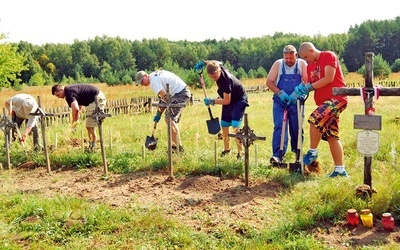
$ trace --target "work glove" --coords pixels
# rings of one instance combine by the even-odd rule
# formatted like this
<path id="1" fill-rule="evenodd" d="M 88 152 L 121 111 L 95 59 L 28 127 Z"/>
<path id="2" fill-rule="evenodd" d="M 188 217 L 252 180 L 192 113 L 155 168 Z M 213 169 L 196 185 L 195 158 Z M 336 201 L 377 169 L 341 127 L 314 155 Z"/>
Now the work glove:
<path id="1" fill-rule="evenodd" d="M 291 105 L 296 103 L 298 98 L 294 91 L 290 96 L 289 94 L 289 100 L 287 104 L 287 105 Z"/>
<path id="2" fill-rule="evenodd" d="M 209 98 L 204 98 L 204 103 L 206 106 L 210 105 L 214 105 L 215 103 L 215 99 Z"/>
<path id="3" fill-rule="evenodd" d="M 291 104 L 290 103 L 289 95 L 283 90 L 279 90 L 276 94 L 280 99 L 281 101 L 287 105 Z"/>
<path id="4" fill-rule="evenodd" d="M 202 60 L 203 61 L 199 61 L 194 67 L 194 70 L 197 71 L 202 71 L 206 65 L 206 63 Z"/>
<path id="5" fill-rule="evenodd" d="M 289 96 L 290 104 L 295 104 L 297 101 L 297 99 L 302 98 L 304 98 L 304 95 L 299 95 L 300 93 L 295 91 L 295 89 Z"/>
<path id="6" fill-rule="evenodd" d="M 161 114 L 158 110 L 157 112 L 153 119 L 154 122 L 159 122 L 161 118 Z"/>
<path id="7" fill-rule="evenodd" d="M 314 90 L 313 86 L 309 83 L 305 84 L 299 84 L 295 89 L 296 95 L 300 96 L 302 95 L 306 95 L 310 93 L 308 92 L 314 91 Z"/>

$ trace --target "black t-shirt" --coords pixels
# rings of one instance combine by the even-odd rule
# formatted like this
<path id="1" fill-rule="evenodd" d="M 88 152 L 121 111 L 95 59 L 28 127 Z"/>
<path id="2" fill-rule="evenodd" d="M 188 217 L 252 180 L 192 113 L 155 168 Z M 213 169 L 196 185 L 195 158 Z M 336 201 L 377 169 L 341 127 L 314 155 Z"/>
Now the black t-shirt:
<path id="1" fill-rule="evenodd" d="M 72 84 L 74 85 L 69 85 L 64 88 L 65 93 L 65 97 L 69 107 L 71 107 L 71 103 L 76 100 L 77 101 L 79 105 L 86 106 L 95 101 L 95 96 L 99 94 L 99 89 L 96 87 L 92 85 L 86 84 Z"/>
<path id="2" fill-rule="evenodd" d="M 243 84 L 225 68 L 226 67 L 221 66 L 221 74 L 220 78 L 216 81 L 218 88 L 217 92 L 220 97 L 223 98 L 223 93 L 231 94 L 231 103 L 234 103 L 243 100 L 247 100 L 247 97 Z"/>

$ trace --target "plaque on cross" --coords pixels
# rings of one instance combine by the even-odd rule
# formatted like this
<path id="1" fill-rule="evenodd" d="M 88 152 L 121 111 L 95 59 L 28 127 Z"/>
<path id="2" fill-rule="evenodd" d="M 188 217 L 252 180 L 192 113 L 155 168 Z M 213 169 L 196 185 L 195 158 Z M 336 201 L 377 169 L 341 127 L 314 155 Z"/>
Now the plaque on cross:
<path id="1" fill-rule="evenodd" d="M 245 153 L 245 186 L 248 187 L 249 164 L 249 149 L 250 145 L 252 145 L 255 140 L 266 140 L 266 136 L 256 136 L 253 131 L 248 125 L 248 116 L 246 112 L 244 115 L 244 125 L 242 129 L 237 133 L 233 134 L 228 134 L 229 137 L 232 137 L 236 138 L 243 144 Z"/>

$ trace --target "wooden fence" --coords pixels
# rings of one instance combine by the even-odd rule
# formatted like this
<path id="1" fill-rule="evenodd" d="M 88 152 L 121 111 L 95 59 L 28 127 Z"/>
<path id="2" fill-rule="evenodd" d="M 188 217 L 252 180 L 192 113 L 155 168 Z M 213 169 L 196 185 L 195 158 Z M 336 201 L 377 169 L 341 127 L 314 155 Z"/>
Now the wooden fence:
<path id="1" fill-rule="evenodd" d="M 128 99 L 111 100 L 107 100 L 106 108 L 105 109 L 105 113 L 111 114 L 112 116 L 116 116 L 124 114 L 139 114 L 151 112 L 151 104 L 154 102 L 158 102 L 158 96 L 145 96 L 143 97 L 139 97 Z M 46 114 L 50 114 L 50 116 L 46 116 L 46 125 L 48 126 L 54 123 L 63 123 L 71 121 L 71 111 L 70 107 L 66 106 L 60 107 L 45 108 L 44 111 Z"/>

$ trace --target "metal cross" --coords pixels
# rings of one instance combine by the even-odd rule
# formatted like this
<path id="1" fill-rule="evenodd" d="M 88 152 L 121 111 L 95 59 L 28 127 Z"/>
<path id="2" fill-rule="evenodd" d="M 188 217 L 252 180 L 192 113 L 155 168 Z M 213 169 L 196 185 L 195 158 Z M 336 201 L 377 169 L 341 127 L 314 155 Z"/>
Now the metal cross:
<path id="1" fill-rule="evenodd" d="M 243 144 L 245 151 L 245 186 L 248 187 L 249 166 L 249 148 L 252 143 L 256 140 L 266 140 L 266 136 L 256 136 L 253 132 L 248 125 L 248 116 L 246 112 L 244 115 L 244 125 L 242 129 L 240 129 L 240 131 L 235 134 L 228 134 L 229 137 L 234 137 L 238 139 Z"/>

